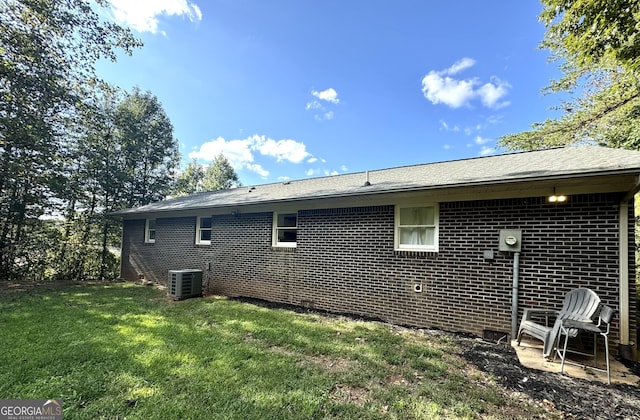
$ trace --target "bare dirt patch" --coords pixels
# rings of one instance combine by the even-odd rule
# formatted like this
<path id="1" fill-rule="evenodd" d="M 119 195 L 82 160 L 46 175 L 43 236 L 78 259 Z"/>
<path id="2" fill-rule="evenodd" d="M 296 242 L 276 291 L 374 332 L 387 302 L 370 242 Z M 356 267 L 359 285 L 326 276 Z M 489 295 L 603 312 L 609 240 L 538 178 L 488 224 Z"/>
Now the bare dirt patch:
<path id="1" fill-rule="evenodd" d="M 320 355 L 320 356 L 303 355 L 298 363 L 305 364 L 309 364 L 322 367 L 324 369 L 331 372 L 336 373 L 351 372 L 349 371 L 357 370 L 358 366 L 358 362 L 356 361 L 340 358 L 334 358 Z M 268 350 L 290 356 L 301 356 L 297 353 L 281 346 L 271 346 Z"/>
<path id="2" fill-rule="evenodd" d="M 369 391 L 363 388 L 350 386 L 342 384 L 337 384 L 334 388 L 331 394 L 331 398 L 335 401 L 351 403 L 361 406 L 365 404 L 369 399 Z"/>
<path id="3" fill-rule="evenodd" d="M 350 360 L 338 358 L 332 358 L 324 356 L 304 356 L 303 362 L 307 363 L 311 363 L 322 367 L 326 370 L 335 373 L 348 372 L 356 370 L 358 367 L 358 362 Z"/>

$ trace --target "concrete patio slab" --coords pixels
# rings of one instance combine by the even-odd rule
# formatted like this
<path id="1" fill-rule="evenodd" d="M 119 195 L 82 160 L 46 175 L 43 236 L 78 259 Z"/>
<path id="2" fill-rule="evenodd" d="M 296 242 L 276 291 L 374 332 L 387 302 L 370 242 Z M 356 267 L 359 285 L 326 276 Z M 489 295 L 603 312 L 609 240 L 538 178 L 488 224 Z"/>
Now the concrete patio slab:
<path id="1" fill-rule="evenodd" d="M 561 369 L 561 360 L 559 357 L 548 359 L 542 358 L 542 342 L 523 338 L 519 346 L 516 341 L 510 342 L 517 354 L 519 360 L 522 365 L 532 369 L 560 373 Z M 611 380 L 612 384 L 624 384 L 640 386 L 640 378 L 634 374 L 623 364 L 611 357 L 610 359 L 611 373 Z M 564 373 L 572 377 L 607 383 L 607 376 L 606 372 L 602 372 L 591 369 L 588 367 L 572 365 L 565 362 Z M 566 360 L 573 360 L 580 363 L 592 364 L 593 359 L 585 358 L 581 358 L 575 355 L 568 355 Z M 600 352 L 598 363 L 598 367 L 604 367 L 604 352 Z"/>

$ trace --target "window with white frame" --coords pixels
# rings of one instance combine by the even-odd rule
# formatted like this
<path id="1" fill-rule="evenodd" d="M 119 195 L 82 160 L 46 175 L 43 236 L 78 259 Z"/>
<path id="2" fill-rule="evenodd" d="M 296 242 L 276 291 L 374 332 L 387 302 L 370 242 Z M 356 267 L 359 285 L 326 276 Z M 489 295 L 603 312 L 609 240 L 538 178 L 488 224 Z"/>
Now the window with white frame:
<path id="1" fill-rule="evenodd" d="M 273 245 L 277 247 L 297 247 L 297 212 L 291 212 L 289 213 L 274 213 L 273 234 Z"/>
<path id="2" fill-rule="evenodd" d="M 196 244 L 201 245 L 211 245 L 212 229 L 212 217 L 202 217 L 198 216 L 196 223 Z"/>
<path id="3" fill-rule="evenodd" d="M 155 243 L 156 231 L 156 220 L 154 219 L 146 219 L 145 228 L 145 242 L 148 243 Z"/>
<path id="4" fill-rule="evenodd" d="M 400 205 L 396 206 L 395 215 L 395 249 L 400 250 L 425 251 L 438 251 L 438 208 L 437 204 L 429 204 L 427 205 Z"/>

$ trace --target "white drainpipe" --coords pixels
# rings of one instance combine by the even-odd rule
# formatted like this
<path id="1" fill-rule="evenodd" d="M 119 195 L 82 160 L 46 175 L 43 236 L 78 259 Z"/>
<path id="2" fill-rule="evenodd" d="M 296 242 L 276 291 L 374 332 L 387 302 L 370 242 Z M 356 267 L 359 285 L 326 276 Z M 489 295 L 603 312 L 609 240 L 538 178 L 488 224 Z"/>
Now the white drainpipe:
<path id="1" fill-rule="evenodd" d="M 635 195 L 640 189 L 640 174 L 636 179 L 636 184 L 634 188 L 626 194 L 620 203 L 619 208 L 619 300 L 620 306 L 619 310 L 620 322 L 620 345 L 630 345 L 630 332 L 629 287 L 629 245 L 628 247 L 629 223 L 628 213 L 629 207 L 629 202 L 633 200 Z"/>
<path id="2" fill-rule="evenodd" d="M 619 275 L 620 325 L 620 344 L 627 345 L 630 339 L 629 328 L 630 321 L 629 316 L 629 273 L 628 260 L 629 256 L 628 239 L 628 201 L 620 203 L 619 210 Z"/>

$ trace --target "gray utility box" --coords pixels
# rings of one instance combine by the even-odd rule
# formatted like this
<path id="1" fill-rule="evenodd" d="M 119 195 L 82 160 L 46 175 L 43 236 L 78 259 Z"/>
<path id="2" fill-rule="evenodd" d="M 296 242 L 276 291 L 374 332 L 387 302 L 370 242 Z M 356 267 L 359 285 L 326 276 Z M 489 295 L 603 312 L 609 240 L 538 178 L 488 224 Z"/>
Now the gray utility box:
<path id="1" fill-rule="evenodd" d="M 499 251 L 517 252 L 521 252 L 522 231 L 518 229 L 501 229 L 500 232 L 499 247 Z"/>
<path id="2" fill-rule="evenodd" d="M 169 270 L 168 275 L 168 282 L 167 287 L 169 296 L 176 300 L 202 296 L 202 270 L 184 269 L 179 270 Z"/>

